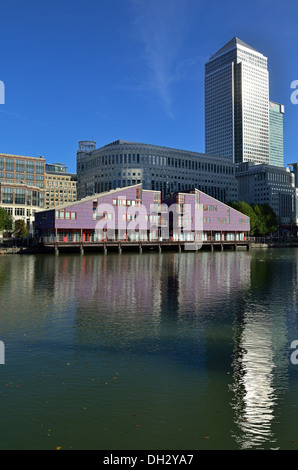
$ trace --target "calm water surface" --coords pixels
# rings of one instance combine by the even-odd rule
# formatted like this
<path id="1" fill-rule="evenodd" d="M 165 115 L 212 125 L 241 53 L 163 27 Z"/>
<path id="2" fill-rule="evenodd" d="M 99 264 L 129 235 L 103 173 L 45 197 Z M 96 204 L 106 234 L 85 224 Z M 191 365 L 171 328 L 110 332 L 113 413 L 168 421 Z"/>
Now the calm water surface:
<path id="1" fill-rule="evenodd" d="M 0 404 L 1 414 L 0 449 L 94 449 L 114 450 L 205 449 L 298 449 L 298 366 L 291 363 L 291 341 L 298 339 L 298 296 L 297 292 L 298 248 L 260 251 L 177 253 L 145 253 L 65 255 L 0 256 L 0 340 L 5 343 L 5 365 L 0 365 Z"/>

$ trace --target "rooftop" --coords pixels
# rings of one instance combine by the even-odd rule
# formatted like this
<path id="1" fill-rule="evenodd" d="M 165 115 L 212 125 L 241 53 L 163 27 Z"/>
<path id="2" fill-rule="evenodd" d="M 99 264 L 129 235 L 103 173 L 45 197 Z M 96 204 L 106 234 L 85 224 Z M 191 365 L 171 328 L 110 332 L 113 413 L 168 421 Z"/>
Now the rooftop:
<path id="1" fill-rule="evenodd" d="M 243 41 L 236 37 L 233 38 L 233 39 L 229 41 L 226 45 L 221 48 L 221 49 L 211 56 L 209 60 L 212 60 L 219 56 L 225 52 L 226 52 L 237 47 L 239 45 L 249 49 L 255 52 L 259 52 L 258 51 L 247 44 L 243 42 Z"/>

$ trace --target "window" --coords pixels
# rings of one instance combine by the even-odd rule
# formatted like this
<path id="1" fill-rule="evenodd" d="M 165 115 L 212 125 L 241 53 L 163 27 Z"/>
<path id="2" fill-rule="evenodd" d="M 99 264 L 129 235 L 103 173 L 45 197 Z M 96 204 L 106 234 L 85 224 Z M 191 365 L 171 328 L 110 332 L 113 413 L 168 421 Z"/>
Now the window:
<path id="1" fill-rule="evenodd" d="M 13 215 L 13 208 L 4 207 L 4 208 L 8 214 Z"/>
<path id="2" fill-rule="evenodd" d="M 103 213 L 97 214 L 93 214 L 93 219 L 96 220 L 109 220 L 109 221 L 113 220 L 113 214 L 109 214 L 105 212 Z"/>
<path id="3" fill-rule="evenodd" d="M 45 173 L 44 172 L 44 162 L 36 162 L 36 173 L 41 174 Z"/>
<path id="4" fill-rule="evenodd" d="M 44 195 L 43 193 L 39 193 L 39 207 L 44 207 Z"/>
<path id="5" fill-rule="evenodd" d="M 29 189 L 27 192 L 27 205 L 31 205 L 31 192 Z"/>
<path id="6" fill-rule="evenodd" d="M 16 160 L 16 172 L 23 173 L 24 173 L 25 169 L 25 164 L 24 160 Z"/>
<path id="7" fill-rule="evenodd" d="M 61 210 L 63 211 L 56 210 L 55 213 L 55 218 L 58 219 L 63 219 L 70 220 L 68 219 L 75 220 L 76 220 L 77 213 L 76 212 L 72 212 Z"/>
<path id="8" fill-rule="evenodd" d="M 10 171 L 14 172 L 14 160 L 12 159 L 8 159 L 8 157 L 5 161 L 5 171 Z"/>
<path id="9" fill-rule="evenodd" d="M 31 161 L 27 161 L 26 164 L 26 173 L 32 173 L 30 174 L 34 173 L 34 162 Z"/>
<path id="10" fill-rule="evenodd" d="M 25 204 L 25 189 L 16 188 L 15 191 L 15 204 Z"/>
<path id="11" fill-rule="evenodd" d="M 23 208 L 16 208 L 15 211 L 15 216 L 24 216 L 25 214 L 25 209 Z"/>
<path id="12" fill-rule="evenodd" d="M 32 205 L 36 206 L 37 204 L 37 196 L 38 198 L 37 193 L 36 191 L 32 191 Z"/>
<path id="13" fill-rule="evenodd" d="M 203 210 L 206 211 L 217 211 L 217 206 L 215 205 L 203 205 Z"/>
<path id="14" fill-rule="evenodd" d="M 13 189 L 11 188 L 6 188 L 4 187 L 2 191 L 2 203 L 6 203 L 11 204 L 13 203 Z"/>

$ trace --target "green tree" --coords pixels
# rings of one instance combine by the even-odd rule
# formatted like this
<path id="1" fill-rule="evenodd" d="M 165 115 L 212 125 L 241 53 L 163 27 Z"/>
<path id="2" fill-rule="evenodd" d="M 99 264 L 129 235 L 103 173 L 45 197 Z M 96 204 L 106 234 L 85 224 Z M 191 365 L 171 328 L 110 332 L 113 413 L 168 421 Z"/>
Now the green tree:
<path id="1" fill-rule="evenodd" d="M 249 217 L 250 217 L 250 232 L 251 236 L 261 236 L 263 237 L 276 231 L 278 226 L 278 222 L 277 217 L 274 211 L 269 204 L 249 204 L 243 201 L 236 202 L 230 202 L 229 205 L 236 210 Z"/>
<path id="2" fill-rule="evenodd" d="M 267 225 L 266 224 L 266 220 L 264 216 L 263 215 L 263 210 L 261 205 L 255 204 L 251 206 L 256 215 L 257 219 L 256 227 L 255 231 L 256 235 L 262 236 L 262 237 L 267 235 L 268 233 Z"/>
<path id="3" fill-rule="evenodd" d="M 234 209 L 249 217 L 250 217 L 250 235 L 255 237 L 256 233 L 258 224 L 257 216 L 253 209 L 251 205 L 243 201 L 239 201 L 237 202 L 230 202 L 228 205 Z"/>
<path id="4" fill-rule="evenodd" d="M 27 237 L 28 235 L 28 230 L 27 226 L 23 220 L 20 219 L 15 221 L 15 225 L 14 234 L 16 237 Z"/>
<path id="5" fill-rule="evenodd" d="M 13 228 L 13 219 L 12 217 L 6 210 L 1 207 L 0 208 L 0 231 L 12 232 Z"/>
<path id="6" fill-rule="evenodd" d="M 278 219 L 276 214 L 269 204 L 265 202 L 265 204 L 260 205 L 260 212 L 261 212 L 259 216 L 262 220 L 265 226 L 265 235 L 276 232 L 278 227 Z"/>

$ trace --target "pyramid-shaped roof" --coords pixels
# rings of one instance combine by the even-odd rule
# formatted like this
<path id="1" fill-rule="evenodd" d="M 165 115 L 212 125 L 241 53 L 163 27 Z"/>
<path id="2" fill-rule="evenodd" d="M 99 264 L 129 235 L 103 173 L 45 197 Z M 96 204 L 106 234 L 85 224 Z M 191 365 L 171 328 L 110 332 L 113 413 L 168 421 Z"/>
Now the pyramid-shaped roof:
<path id="1" fill-rule="evenodd" d="M 223 53 L 240 45 L 245 47 L 256 52 L 257 52 L 255 49 L 248 45 L 238 38 L 236 37 L 233 38 L 233 39 L 229 41 L 229 42 L 213 55 L 211 56 L 210 60 L 214 59 L 215 58 Z"/>

